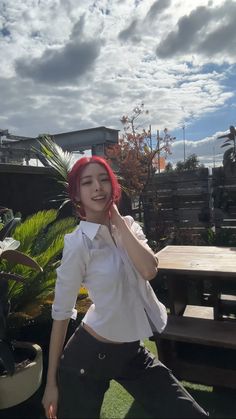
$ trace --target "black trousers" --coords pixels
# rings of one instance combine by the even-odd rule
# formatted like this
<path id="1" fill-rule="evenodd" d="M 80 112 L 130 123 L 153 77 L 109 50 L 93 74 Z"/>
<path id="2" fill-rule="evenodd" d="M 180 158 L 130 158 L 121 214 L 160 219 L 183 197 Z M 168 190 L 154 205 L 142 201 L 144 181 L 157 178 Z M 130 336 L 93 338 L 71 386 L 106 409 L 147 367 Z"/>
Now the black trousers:
<path id="1" fill-rule="evenodd" d="M 170 370 L 154 357 L 139 341 L 121 344 L 106 343 L 99 341 L 89 334 L 84 328 L 80 326 L 65 347 L 60 363 L 58 373 L 59 400 L 58 409 L 58 419 L 99 418 L 101 407 L 105 393 L 109 387 L 110 380 L 114 379 L 124 387 L 144 408 L 153 418 L 194 418 L 207 417 L 208 415 L 197 403 L 172 374 Z"/>

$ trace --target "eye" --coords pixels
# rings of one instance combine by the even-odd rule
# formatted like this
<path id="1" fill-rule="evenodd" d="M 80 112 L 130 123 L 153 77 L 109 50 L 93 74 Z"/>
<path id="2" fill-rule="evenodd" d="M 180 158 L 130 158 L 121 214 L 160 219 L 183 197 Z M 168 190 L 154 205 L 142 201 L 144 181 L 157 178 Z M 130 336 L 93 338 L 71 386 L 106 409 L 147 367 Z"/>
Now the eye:
<path id="1" fill-rule="evenodd" d="M 104 182 L 109 182 L 110 180 L 107 176 L 106 178 L 102 178 L 101 181 Z"/>
<path id="2" fill-rule="evenodd" d="M 81 185 L 82 186 L 91 184 L 91 181 L 84 181 L 86 182 L 82 182 Z"/>

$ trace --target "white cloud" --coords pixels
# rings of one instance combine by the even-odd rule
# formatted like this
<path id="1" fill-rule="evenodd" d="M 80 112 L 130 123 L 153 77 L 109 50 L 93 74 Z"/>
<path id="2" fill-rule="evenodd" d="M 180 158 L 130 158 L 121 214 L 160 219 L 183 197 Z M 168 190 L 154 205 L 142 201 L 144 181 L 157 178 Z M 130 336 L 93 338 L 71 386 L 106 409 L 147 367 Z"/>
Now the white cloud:
<path id="1" fill-rule="evenodd" d="M 193 154 L 197 155 L 199 162 L 207 167 L 214 167 L 221 166 L 223 162 L 223 155 L 226 150 L 231 147 L 221 147 L 226 140 L 218 137 L 228 134 L 229 130 L 226 131 L 221 131 L 217 132 L 213 135 L 200 140 L 190 141 L 186 135 L 185 141 L 182 139 L 177 140 L 172 143 L 171 154 L 167 156 L 167 161 L 170 161 L 174 166 L 179 161 L 184 161 L 184 147 L 185 149 L 185 158 L 187 158 Z"/>
<path id="2" fill-rule="evenodd" d="M 1 57 L 0 80 L 1 100 L 0 104 L 1 126 L 16 135 L 35 136 L 43 132 L 55 133 L 104 125 L 112 128 L 123 129 L 118 119 L 142 101 L 150 113 L 142 123 L 147 125 L 151 123 L 153 131 L 167 127 L 172 131 L 179 130 L 183 124 L 196 126 L 208 117 L 210 126 L 212 117 L 222 109 L 222 113 L 211 132 L 203 133 L 201 138 L 210 137 L 205 142 L 195 136 L 194 141 L 186 140 L 187 150 L 195 149 L 201 155 L 211 154 L 212 146 L 210 139 L 214 132 L 227 128 L 228 118 L 222 118 L 228 112 L 232 118 L 235 94 L 236 36 L 235 18 L 236 4 L 234 0 L 198 0 L 191 2 L 180 0 L 99 0 L 95 1 L 59 0 L 10 0 L 4 2 L 0 0 L 0 51 Z M 175 150 L 181 150 L 181 145 L 176 142 Z"/>

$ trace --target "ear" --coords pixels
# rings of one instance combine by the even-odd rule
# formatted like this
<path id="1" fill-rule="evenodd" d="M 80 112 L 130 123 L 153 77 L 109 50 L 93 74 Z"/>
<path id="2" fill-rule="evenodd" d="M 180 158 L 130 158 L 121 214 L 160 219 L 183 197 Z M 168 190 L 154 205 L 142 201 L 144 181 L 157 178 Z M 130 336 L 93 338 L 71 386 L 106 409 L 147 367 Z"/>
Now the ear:
<path id="1" fill-rule="evenodd" d="M 77 191 L 77 193 L 75 197 L 75 201 L 76 203 L 80 203 L 80 195 Z"/>

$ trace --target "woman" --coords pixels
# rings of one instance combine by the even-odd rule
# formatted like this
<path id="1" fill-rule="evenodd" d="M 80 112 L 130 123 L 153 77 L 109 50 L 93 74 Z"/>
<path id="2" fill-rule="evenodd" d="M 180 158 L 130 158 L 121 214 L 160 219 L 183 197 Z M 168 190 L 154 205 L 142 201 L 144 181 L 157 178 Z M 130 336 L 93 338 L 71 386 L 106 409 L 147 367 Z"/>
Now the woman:
<path id="1" fill-rule="evenodd" d="M 80 418 L 98 418 L 105 393 L 111 379 L 115 379 L 156 418 L 186 417 L 190 418 L 207 416 L 203 409 L 197 404 L 165 366 L 156 359 L 143 345 L 141 341 L 153 335 L 154 330 L 161 332 L 165 327 L 167 318 L 166 309 L 157 299 L 148 281 L 157 275 L 158 261 L 149 246 L 140 226 L 130 216 L 122 217 L 117 207 L 121 192 L 117 179 L 107 162 L 99 157 L 94 156 L 89 158 L 83 158 L 76 162 L 69 174 L 69 194 L 79 213 L 82 220 L 73 233 L 66 235 L 61 265 L 57 270 L 57 277 L 52 314 L 54 320 L 51 335 L 47 381 L 43 401 L 47 418 L 55 417 L 59 419 Z M 93 302 L 79 327 L 63 349 L 69 318 L 76 318 L 75 302 L 82 282 L 87 289 Z"/>

